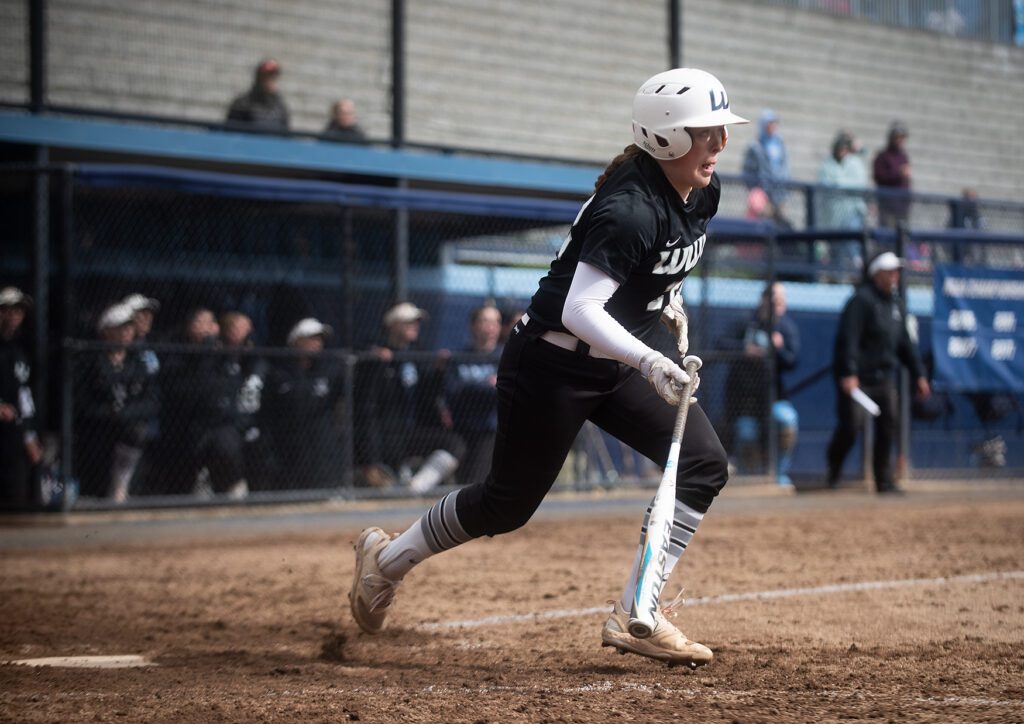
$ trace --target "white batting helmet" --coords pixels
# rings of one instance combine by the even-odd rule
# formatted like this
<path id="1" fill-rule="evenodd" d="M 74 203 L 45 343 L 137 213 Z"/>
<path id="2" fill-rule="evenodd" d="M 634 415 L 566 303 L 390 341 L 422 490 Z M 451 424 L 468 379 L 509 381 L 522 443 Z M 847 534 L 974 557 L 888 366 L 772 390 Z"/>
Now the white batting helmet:
<path id="1" fill-rule="evenodd" d="M 731 112 L 727 93 L 720 81 L 710 73 L 695 68 L 679 68 L 660 73 L 647 80 L 636 93 L 633 104 L 633 127 L 635 144 L 657 159 L 668 160 L 683 157 L 692 147 L 692 139 L 685 129 L 745 123 L 749 121 Z"/>

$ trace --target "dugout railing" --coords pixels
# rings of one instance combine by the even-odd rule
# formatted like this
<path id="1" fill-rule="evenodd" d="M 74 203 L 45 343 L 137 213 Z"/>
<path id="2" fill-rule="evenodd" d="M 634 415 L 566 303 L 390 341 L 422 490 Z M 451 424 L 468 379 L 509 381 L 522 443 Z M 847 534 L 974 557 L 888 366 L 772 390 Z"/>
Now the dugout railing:
<path id="1" fill-rule="evenodd" d="M 299 475 L 264 483 L 250 481 L 248 501 L 413 494 L 400 464 L 362 481 L 366 461 L 354 433 L 361 427 L 354 401 L 361 386 L 359 364 L 381 340 L 381 316 L 395 300 L 410 300 L 431 314 L 423 326 L 420 362 L 434 366 L 440 349 L 457 362 L 467 342 L 469 311 L 487 301 L 507 310 L 524 307 L 548 261 L 560 245 L 579 206 L 576 202 L 233 176 L 164 169 L 98 166 L 49 168 L 7 167 L 0 200 L 6 238 L 0 249 L 1 282 L 25 288 L 37 301 L 22 338 L 34 363 L 33 385 L 40 427 L 50 440 L 44 474 L 33 482 L 35 503 L 68 504 L 52 494 L 65 481 L 82 480 L 75 464 L 89 458 L 80 441 L 83 372 L 111 346 L 97 339 L 96 323 L 108 306 L 135 292 L 160 301 L 153 336 L 142 346 L 167 358 L 260 358 L 278 363 L 301 356 L 284 342 L 298 320 L 313 317 L 333 327 L 323 355 L 343 370 L 333 424 L 336 457 L 330 485 L 310 485 Z M 726 211 L 712 225 L 705 256 L 684 289 L 693 318 L 692 345 L 706 360 L 700 399 L 727 443 L 733 434 L 727 399 L 729 375 L 742 355 L 732 333 L 756 305 L 767 278 L 780 278 L 788 287 L 790 308 L 805 340 L 798 366 L 785 374 L 802 420 L 792 471 L 800 486 L 821 483 L 824 448 L 833 425 L 833 391 L 827 370 L 836 317 L 866 255 L 880 248 L 900 249 L 910 260 L 907 300 L 927 335 L 929 267 L 919 262 L 917 249 L 928 249 L 927 259 L 1024 268 L 1024 222 L 1017 233 L 967 230 L 934 229 L 785 230 L 766 222 L 736 218 Z M 914 419 L 904 440 L 908 471 L 971 476 L 1020 473 L 1020 406 L 1003 396 L 995 410 L 975 412 L 975 401 L 952 395 L 953 414 Z M 651 467 L 596 430 L 586 428 L 558 484 L 570 487 L 645 485 L 656 479 Z M 243 312 L 252 322 L 251 348 L 230 353 L 216 346 L 186 346 L 182 325 L 192 312 Z M 128 506 L 225 502 L 227 490 L 202 479 L 204 465 L 195 466 L 171 486 L 140 483 Z M 758 452 L 737 466 L 737 480 L 769 480 L 778 454 L 771 416 L 764 414 Z M 193 453 L 184 432 L 178 441 L 163 440 L 162 459 L 180 463 Z M 77 507 L 108 507 L 110 495 L 89 484 Z M 1009 228 L 1024 217 L 1024 206 L 1006 205 L 1000 218 Z M 979 452 L 980 445 L 999 435 L 1007 446 L 1002 455 Z M 741 180 L 729 180 L 725 194 L 740 196 Z M 958 201 L 944 198 L 934 204 L 948 210 Z M 857 475 L 859 455 L 850 459 L 850 473 Z M 672 342 L 663 336 L 656 343 L 670 351 Z M 462 483 L 456 473 L 443 484 Z M 169 420 L 186 413 L 168 409 Z M 767 368 L 751 374 L 772 376 Z"/>

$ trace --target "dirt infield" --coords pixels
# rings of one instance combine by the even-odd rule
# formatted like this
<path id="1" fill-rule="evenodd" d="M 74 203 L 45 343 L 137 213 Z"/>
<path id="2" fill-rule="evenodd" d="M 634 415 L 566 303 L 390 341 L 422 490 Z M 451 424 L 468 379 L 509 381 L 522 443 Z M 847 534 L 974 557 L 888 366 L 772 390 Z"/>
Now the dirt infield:
<path id="1" fill-rule="evenodd" d="M 453 722 L 560 721 L 834 721 L 846 719 L 917 721 L 1024 721 L 1024 494 L 1024 485 L 985 494 L 933 495 L 921 492 L 896 501 L 847 492 L 808 505 L 797 499 L 721 507 L 708 516 L 668 588 L 682 581 L 692 604 L 679 613 L 683 631 L 714 648 L 717 659 L 702 671 L 675 669 L 600 647 L 601 605 L 618 593 L 633 551 L 640 508 L 634 513 L 546 516 L 510 536 L 476 542 L 424 563 L 404 584 L 387 630 L 375 638 L 357 633 L 343 604 L 352 568 L 351 544 L 358 531 L 313 527 L 307 532 L 239 531 L 235 541 L 211 536 L 6 550 L 0 563 L 0 660 L 87 655 L 142 655 L 157 666 L 106 670 L 0 665 L 0 719 L 12 721 L 365 721 Z M 544 612 L 552 617 L 525 619 L 520 615 Z"/>

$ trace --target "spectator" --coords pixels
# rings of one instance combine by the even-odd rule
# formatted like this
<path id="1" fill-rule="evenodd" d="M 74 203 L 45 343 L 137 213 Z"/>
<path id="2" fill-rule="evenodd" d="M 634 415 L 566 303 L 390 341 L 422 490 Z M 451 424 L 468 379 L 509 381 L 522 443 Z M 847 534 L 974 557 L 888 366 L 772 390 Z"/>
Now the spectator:
<path id="1" fill-rule="evenodd" d="M 502 323 L 501 312 L 491 303 L 486 303 L 472 310 L 469 321 L 470 344 L 463 350 L 467 354 L 448 366 L 445 393 L 450 408 L 455 430 L 466 442 L 467 450 L 460 477 L 471 482 L 482 481 L 490 469 L 497 426 L 497 371 L 503 345 L 499 342 Z"/>
<path id="2" fill-rule="evenodd" d="M 35 408 L 30 385 L 31 367 L 19 340 L 21 328 L 32 305 L 32 299 L 13 286 L 0 289 L 0 462 L 0 503 L 3 507 L 22 508 L 34 502 L 29 488 L 34 468 L 42 461 L 42 449 L 35 427 Z"/>
<path id="3" fill-rule="evenodd" d="M 894 121 L 889 130 L 887 146 L 875 156 L 873 164 L 873 176 L 875 184 L 883 193 L 878 195 L 879 226 L 892 227 L 908 221 L 910 208 L 911 168 L 908 156 L 905 149 L 908 133 L 906 128 L 900 121 Z"/>
<path id="4" fill-rule="evenodd" d="M 779 447 L 775 473 L 777 484 L 792 487 L 789 471 L 798 433 L 798 413 L 787 397 L 782 373 L 795 367 L 799 354 L 800 342 L 797 326 L 787 314 L 785 289 L 779 281 L 767 285 L 762 293 L 759 307 L 738 328 L 733 341 L 744 355 L 731 366 L 726 383 L 726 407 L 730 422 L 729 429 L 734 438 L 734 448 L 738 451 L 741 473 L 760 468 L 767 442 L 767 422 L 770 415 L 778 429 Z M 775 399 L 769 404 L 772 385 Z"/>
<path id="5" fill-rule="evenodd" d="M 108 345 L 105 349 L 85 359 L 85 363 L 79 366 L 75 384 L 76 468 L 83 495 L 109 498 L 114 503 L 124 503 L 132 492 L 131 487 L 145 447 L 151 438 L 150 422 L 157 416 L 159 404 L 153 379 L 140 355 L 131 348 L 135 334 L 132 308 L 122 302 L 107 308 L 100 317 L 97 328 L 100 339 Z"/>
<path id="6" fill-rule="evenodd" d="M 276 468 L 270 435 L 265 432 L 262 413 L 264 391 L 270 379 L 270 368 L 266 360 L 251 353 L 253 324 L 251 318 L 239 311 L 229 311 L 221 316 L 219 325 L 222 346 L 227 350 L 236 352 L 223 356 L 222 367 L 228 393 L 233 401 L 233 417 L 235 426 L 242 438 L 245 478 L 251 488 L 267 490 L 276 484 Z"/>
<path id="7" fill-rule="evenodd" d="M 844 460 L 856 441 L 862 418 L 862 406 L 851 397 L 858 388 L 879 406 L 881 412 L 875 419 L 875 436 L 873 454 L 874 477 L 878 493 L 902 493 L 894 478 L 890 457 L 897 430 L 897 396 L 894 374 L 900 364 L 906 366 L 914 377 L 917 394 L 922 399 L 930 396 L 930 387 L 920 355 L 910 336 L 904 307 L 898 296 L 899 275 L 904 261 L 891 252 L 881 252 L 868 262 L 864 283 L 859 286 L 842 311 L 834 347 L 833 373 L 836 385 L 838 422 L 827 451 L 828 473 L 827 483 L 831 489 L 838 486 Z"/>
<path id="8" fill-rule="evenodd" d="M 235 397 L 231 379 L 225 374 L 225 356 L 217 351 L 222 347 L 219 341 L 220 327 L 212 311 L 201 306 L 192 310 L 186 318 L 179 341 L 194 347 L 192 351 L 169 358 L 164 366 L 162 385 L 165 399 L 163 424 L 166 464 L 180 467 L 184 462 L 185 484 L 197 495 L 221 494 L 233 499 L 242 499 L 248 495 L 248 482 L 245 476 L 242 436 L 236 426 Z"/>
<path id="9" fill-rule="evenodd" d="M 260 62 L 256 67 L 253 83 L 250 89 L 233 100 L 228 111 L 226 121 L 230 127 L 275 132 L 286 132 L 289 128 L 289 116 L 287 108 L 278 90 L 278 84 L 281 72 L 281 65 L 275 59 L 269 58 Z"/>
<path id="10" fill-rule="evenodd" d="M 778 132 L 781 117 L 775 112 L 767 109 L 762 112 L 759 122 L 759 137 L 746 148 L 743 166 L 743 175 L 751 197 L 748 207 L 761 208 L 760 216 L 769 218 L 787 229 L 792 226 L 785 213 L 785 204 L 788 193 L 787 181 L 791 180 L 786 146 Z"/>
<path id="11" fill-rule="evenodd" d="M 267 406 L 270 425 L 283 479 L 291 482 L 293 488 L 304 489 L 335 487 L 341 482 L 342 466 L 337 418 L 342 389 L 342 381 L 333 359 L 322 354 L 326 338 L 334 333 L 332 328 L 314 318 L 304 318 L 294 325 L 287 336 L 287 344 L 297 355 L 286 358 L 274 373 Z"/>
<path id="12" fill-rule="evenodd" d="M 386 337 L 381 345 L 371 349 L 374 359 L 357 366 L 356 407 L 358 420 L 357 457 L 366 467 L 364 477 L 368 483 L 393 481 L 397 477 L 418 493 L 427 492 L 452 476 L 465 454 L 465 442 L 452 429 L 453 423 L 443 396 L 443 375 L 447 356 L 441 351 L 432 362 L 422 362 L 405 354 L 416 350 L 419 339 L 421 324 L 428 314 L 408 301 L 392 306 L 382 318 Z"/>
<path id="13" fill-rule="evenodd" d="M 336 101 L 331 108 L 330 119 L 323 132 L 324 136 L 334 141 L 357 143 L 362 143 L 367 140 L 364 132 L 357 123 L 355 104 L 350 98 L 343 98 Z"/>
<path id="14" fill-rule="evenodd" d="M 963 188 L 960 200 L 954 203 L 953 214 L 949 224 L 950 228 L 960 228 L 976 230 L 983 230 L 987 225 L 981 213 L 978 201 L 978 192 L 972 188 Z"/>
<path id="15" fill-rule="evenodd" d="M 850 189 L 860 191 L 866 190 L 868 186 L 868 176 L 862 156 L 862 144 L 849 132 L 844 130 L 839 132 L 833 142 L 831 156 L 824 161 L 819 169 L 818 183 L 823 186 L 845 190 Z M 818 191 L 819 204 L 817 210 L 817 226 L 826 229 L 863 229 L 867 212 L 867 205 L 862 195 L 846 192 L 836 192 Z"/>

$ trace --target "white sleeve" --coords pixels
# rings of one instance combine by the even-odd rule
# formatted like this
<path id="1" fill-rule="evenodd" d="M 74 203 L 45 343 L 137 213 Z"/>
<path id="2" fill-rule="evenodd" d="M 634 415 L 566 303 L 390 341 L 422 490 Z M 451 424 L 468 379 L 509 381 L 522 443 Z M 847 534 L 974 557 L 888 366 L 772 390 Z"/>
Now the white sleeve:
<path id="1" fill-rule="evenodd" d="M 583 262 L 579 262 L 566 298 L 562 315 L 562 323 L 571 333 L 597 350 L 634 368 L 639 368 L 640 360 L 653 350 L 631 334 L 605 310 L 605 306 L 620 284 L 600 270 Z"/>

